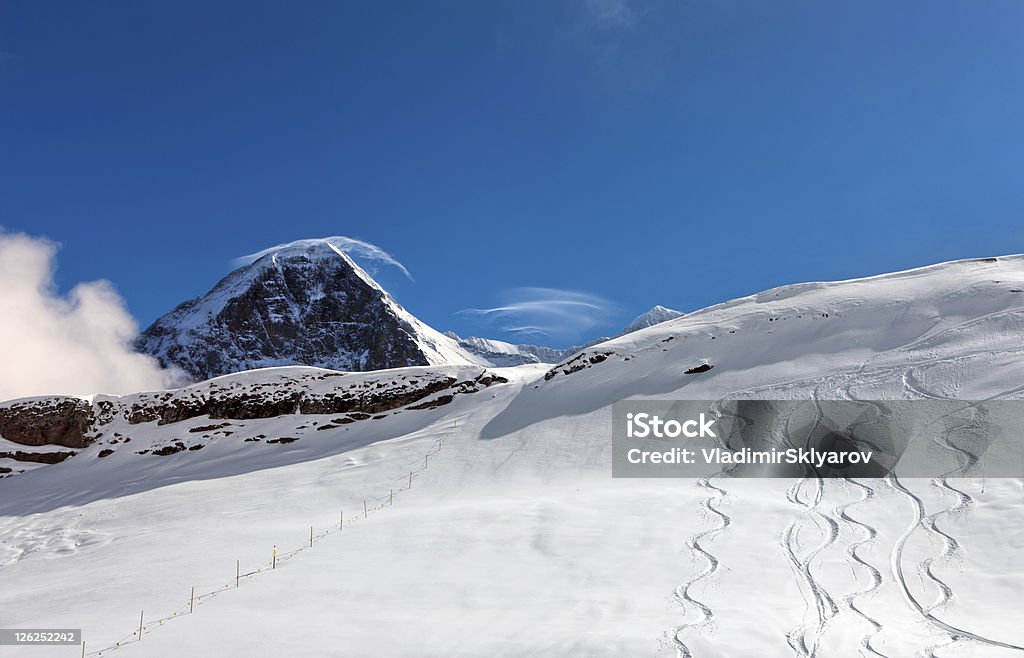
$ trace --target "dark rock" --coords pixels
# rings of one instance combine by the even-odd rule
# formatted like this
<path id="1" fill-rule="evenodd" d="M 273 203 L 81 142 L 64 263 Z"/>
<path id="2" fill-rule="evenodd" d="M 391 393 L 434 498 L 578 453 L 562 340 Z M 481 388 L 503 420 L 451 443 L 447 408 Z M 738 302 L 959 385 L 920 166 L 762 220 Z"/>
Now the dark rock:
<path id="1" fill-rule="evenodd" d="M 0 452 L 0 458 L 7 458 L 22 462 L 49 464 L 54 464 L 59 463 L 75 455 L 77 453 L 72 451 L 48 452 L 32 452 L 16 451 L 14 452 Z"/>
<path id="2" fill-rule="evenodd" d="M 559 374 L 569 375 L 587 368 L 604 361 L 615 352 L 610 350 L 609 351 L 597 353 L 588 356 L 586 352 L 580 353 L 567 361 L 556 366 L 547 372 L 544 377 L 547 382 Z"/>
<path id="3" fill-rule="evenodd" d="M 87 433 L 94 420 L 91 405 L 80 399 L 68 397 L 52 397 L 10 403 L 0 407 L 0 434 L 7 440 L 27 446 L 41 446 L 51 444 L 72 448 L 85 448 L 94 440 Z"/>
<path id="4" fill-rule="evenodd" d="M 187 430 L 191 433 L 195 433 L 206 432 L 219 429 L 226 427 L 230 427 L 231 423 L 224 422 L 226 423 L 198 426 Z"/>
<path id="5" fill-rule="evenodd" d="M 153 451 L 152 455 L 167 456 L 186 450 L 185 444 L 181 442 L 178 442 L 173 445 L 169 445 Z"/>
<path id="6" fill-rule="evenodd" d="M 433 409 L 450 403 L 454 400 L 454 396 L 449 394 L 450 395 L 443 395 L 431 400 L 413 406 L 409 406 L 408 409 L 413 410 Z"/>

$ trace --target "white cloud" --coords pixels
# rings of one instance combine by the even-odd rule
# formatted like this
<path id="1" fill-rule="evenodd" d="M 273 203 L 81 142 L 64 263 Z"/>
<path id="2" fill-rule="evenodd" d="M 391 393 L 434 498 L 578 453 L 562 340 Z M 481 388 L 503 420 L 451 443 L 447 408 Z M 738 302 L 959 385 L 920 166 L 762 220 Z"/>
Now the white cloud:
<path id="1" fill-rule="evenodd" d="M 577 341 L 582 337 L 593 338 L 584 334 L 606 324 L 614 317 L 618 310 L 615 304 L 597 295 L 576 291 L 538 287 L 524 287 L 506 291 L 502 296 L 503 303 L 492 308 L 464 309 L 458 313 L 464 316 L 475 317 L 488 326 L 532 340 L 538 339 L 558 342 Z"/>
<path id="2" fill-rule="evenodd" d="M 381 248 L 371 243 L 346 236 L 332 236 L 323 238 L 298 240 L 293 242 L 280 244 L 236 259 L 232 262 L 236 267 L 253 262 L 261 257 L 288 247 L 303 247 L 322 243 L 329 244 L 351 256 L 354 260 L 375 263 L 380 263 L 397 268 L 409 279 L 413 280 L 412 275 L 403 264 Z"/>
<path id="3" fill-rule="evenodd" d="M 175 373 L 160 368 L 154 359 L 134 352 L 130 345 L 138 327 L 109 282 L 99 281 L 78 284 L 64 297 L 54 290 L 53 275 L 57 245 L 49 241 L 20 234 L 0 233 L 0 367 L 0 400 L 37 395 L 62 394 L 126 393 L 168 387 L 176 378 Z"/>

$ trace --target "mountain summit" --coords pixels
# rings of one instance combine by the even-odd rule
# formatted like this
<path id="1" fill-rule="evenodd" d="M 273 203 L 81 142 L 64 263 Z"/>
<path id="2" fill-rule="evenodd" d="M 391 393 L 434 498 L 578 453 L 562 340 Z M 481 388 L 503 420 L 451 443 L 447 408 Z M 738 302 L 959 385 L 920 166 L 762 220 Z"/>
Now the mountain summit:
<path id="1" fill-rule="evenodd" d="M 657 305 L 645 313 L 637 317 L 621 331 L 619 335 L 625 335 L 643 329 L 680 317 L 684 314 L 680 311 Z"/>
<path id="2" fill-rule="evenodd" d="M 136 348 L 159 359 L 164 366 L 175 365 L 198 380 L 255 368 L 286 365 L 310 365 L 338 370 L 361 371 L 421 365 L 479 364 L 482 360 L 407 312 L 340 248 L 325 239 L 300 241 L 262 252 L 256 260 L 233 271 L 205 295 L 185 302 L 157 320 L 136 339 Z"/>

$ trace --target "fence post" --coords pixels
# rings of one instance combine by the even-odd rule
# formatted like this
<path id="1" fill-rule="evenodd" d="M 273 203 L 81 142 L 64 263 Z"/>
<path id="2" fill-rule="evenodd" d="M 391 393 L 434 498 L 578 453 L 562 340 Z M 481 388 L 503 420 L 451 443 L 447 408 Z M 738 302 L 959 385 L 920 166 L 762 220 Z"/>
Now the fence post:
<path id="1" fill-rule="evenodd" d="M 236 587 L 237 589 L 240 585 L 240 560 L 236 560 Z"/>
<path id="2" fill-rule="evenodd" d="M 339 516 L 339 531 L 343 530 L 344 513 L 341 509 Z"/>
<path id="3" fill-rule="evenodd" d="M 424 458 L 424 468 L 426 469 L 428 466 L 429 454 L 426 454 Z"/>
<path id="4" fill-rule="evenodd" d="M 139 637 L 139 641 L 141 642 L 143 634 L 143 630 L 144 624 L 143 620 L 144 618 L 144 610 L 140 612 L 140 620 L 139 633 L 138 631 Z"/>
<path id="5" fill-rule="evenodd" d="M 82 642 L 82 655 L 81 653 L 82 658 L 85 658 L 86 652 L 86 644 L 84 640 Z"/>
<path id="6" fill-rule="evenodd" d="M 411 489 L 413 477 L 413 473 L 414 472 L 410 471 L 409 476 L 408 488 Z"/>
<path id="7" fill-rule="evenodd" d="M 194 605 L 195 589 L 194 585 L 191 590 L 189 608 L 189 614 L 193 614 Z"/>
<path id="8" fill-rule="evenodd" d="M 276 557 L 277 559 L 276 545 L 274 545 L 272 557 L 272 569 L 276 569 Z"/>
<path id="9" fill-rule="evenodd" d="M 364 519 L 367 518 L 368 511 L 367 510 L 367 504 L 365 499 L 363 500 L 364 514 Z"/>
<path id="10" fill-rule="evenodd" d="M 310 528 L 310 537 L 309 542 L 310 547 L 314 546 L 313 545 L 313 540 L 314 530 L 312 525 Z"/>
<path id="11" fill-rule="evenodd" d="M 395 490 L 391 489 L 389 495 L 389 505 L 393 505 L 393 497 L 394 491 Z"/>

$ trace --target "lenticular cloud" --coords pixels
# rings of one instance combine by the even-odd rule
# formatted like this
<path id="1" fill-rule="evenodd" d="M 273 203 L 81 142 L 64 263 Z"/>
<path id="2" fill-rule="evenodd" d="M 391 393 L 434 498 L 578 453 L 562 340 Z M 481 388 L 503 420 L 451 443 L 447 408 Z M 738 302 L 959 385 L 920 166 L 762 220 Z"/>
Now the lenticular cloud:
<path id="1" fill-rule="evenodd" d="M 251 263 L 266 255 L 288 247 L 305 246 L 323 243 L 331 246 L 357 259 L 373 263 L 379 263 L 397 268 L 410 280 L 414 280 L 412 275 L 404 265 L 390 254 L 376 245 L 368 242 L 345 236 L 333 236 L 329 237 L 300 240 L 288 243 L 283 243 L 252 254 L 234 259 L 233 265 L 237 267 Z"/>
<path id="2" fill-rule="evenodd" d="M 36 395 L 65 394 L 124 393 L 143 390 L 164 388 L 171 384 L 174 374 L 161 368 L 153 358 L 134 352 L 129 344 L 138 331 L 136 323 L 109 282 L 99 281 L 78 284 L 66 295 L 57 294 L 53 282 L 57 244 L 22 234 L 0 234 L 0 364 L 0 400 Z"/>
<path id="3" fill-rule="evenodd" d="M 525 337 L 565 341 L 578 340 L 581 335 L 608 322 L 618 309 L 613 303 L 599 296 L 583 292 L 550 288 L 524 287 L 505 291 L 502 296 L 503 303 L 497 307 L 464 309 L 458 313 L 463 316 L 473 317 L 488 325 L 503 331 Z"/>

